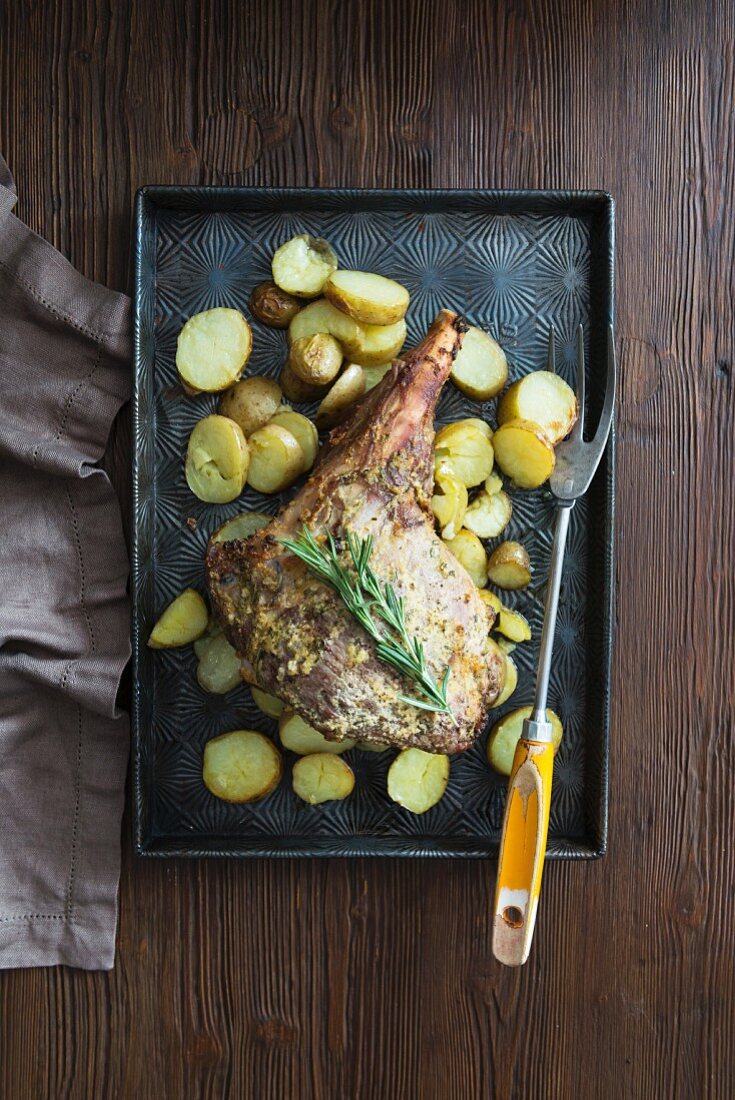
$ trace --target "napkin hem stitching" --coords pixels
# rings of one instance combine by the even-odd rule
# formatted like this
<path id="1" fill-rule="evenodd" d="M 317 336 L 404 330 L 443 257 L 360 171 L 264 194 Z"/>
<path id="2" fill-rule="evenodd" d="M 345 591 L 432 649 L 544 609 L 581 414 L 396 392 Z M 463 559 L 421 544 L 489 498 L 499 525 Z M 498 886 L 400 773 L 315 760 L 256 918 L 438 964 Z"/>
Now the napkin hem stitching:
<path id="1" fill-rule="evenodd" d="M 16 272 L 4 260 L 0 259 L 0 266 L 4 269 L 11 279 L 26 289 L 34 299 L 59 320 L 69 325 L 95 341 L 104 343 L 106 339 L 106 334 L 98 330 L 93 329 L 74 318 L 65 311 L 60 309 L 43 296 L 32 283 Z"/>

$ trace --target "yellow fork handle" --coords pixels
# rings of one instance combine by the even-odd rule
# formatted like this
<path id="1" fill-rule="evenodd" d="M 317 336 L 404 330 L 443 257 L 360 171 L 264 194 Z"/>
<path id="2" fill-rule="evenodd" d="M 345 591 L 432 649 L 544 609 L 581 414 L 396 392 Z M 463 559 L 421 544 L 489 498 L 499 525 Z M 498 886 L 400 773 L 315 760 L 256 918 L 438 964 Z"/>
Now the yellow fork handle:
<path id="1" fill-rule="evenodd" d="M 493 926 L 493 953 L 500 962 L 510 966 L 521 966 L 528 958 L 535 924 L 547 839 L 554 753 L 553 744 L 521 739 L 516 748 L 508 789 L 498 867 Z"/>

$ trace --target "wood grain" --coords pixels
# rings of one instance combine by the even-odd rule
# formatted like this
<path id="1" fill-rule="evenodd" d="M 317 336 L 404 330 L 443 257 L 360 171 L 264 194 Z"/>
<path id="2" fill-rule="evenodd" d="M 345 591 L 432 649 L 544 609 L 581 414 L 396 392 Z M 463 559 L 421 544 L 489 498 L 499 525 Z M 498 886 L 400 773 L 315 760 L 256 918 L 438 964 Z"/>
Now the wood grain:
<path id="1" fill-rule="evenodd" d="M 724 0 L 630 0 L 618 5 L 588 0 L 323 0 L 235 2 L 58 0 L 45 4 L 8 0 L 1 6 L 0 145 L 19 183 L 19 215 L 58 246 L 87 276 L 129 289 L 131 205 L 135 187 L 149 182 L 397 186 L 602 187 L 618 201 L 618 331 L 622 381 L 619 417 L 617 602 L 609 856 L 595 865 L 554 864 L 547 867 L 534 950 L 522 972 L 504 971 L 492 961 L 489 939 L 494 866 L 444 862 L 144 863 L 134 860 L 126 825 L 118 963 L 112 974 L 36 970 L 0 974 L 0 1094 L 4 1099 L 213 1097 L 465 1100 L 469 1098 L 727 1098 L 735 1080 L 735 880 L 732 857 L 735 686 L 734 465 L 735 46 L 733 5 Z M 106 463 L 127 503 L 129 422 L 123 414 L 111 436 Z"/>

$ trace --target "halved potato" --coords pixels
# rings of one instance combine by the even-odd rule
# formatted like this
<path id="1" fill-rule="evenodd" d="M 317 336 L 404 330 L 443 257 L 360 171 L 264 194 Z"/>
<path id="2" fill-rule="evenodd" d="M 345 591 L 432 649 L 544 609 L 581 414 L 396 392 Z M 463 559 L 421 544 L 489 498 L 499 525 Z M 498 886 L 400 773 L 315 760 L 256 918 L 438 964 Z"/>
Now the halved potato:
<path id="1" fill-rule="evenodd" d="M 247 479 L 249 486 L 262 493 L 277 493 L 288 487 L 299 477 L 306 467 L 306 457 L 294 435 L 284 427 L 270 423 L 254 433 L 250 438 L 251 459 Z"/>
<path id="2" fill-rule="evenodd" d="M 284 747 L 301 755 L 307 755 L 313 753 L 330 753 L 338 755 L 354 748 L 356 741 L 350 737 L 338 742 L 328 740 L 318 731 L 312 727 L 293 710 L 287 709 L 282 712 L 279 719 L 279 734 Z"/>
<path id="3" fill-rule="evenodd" d="M 224 694 L 232 690 L 242 682 L 240 674 L 241 661 L 221 631 L 217 630 L 195 643 L 195 651 L 199 660 L 196 673 L 197 681 L 205 692 L 217 694 Z"/>
<path id="4" fill-rule="evenodd" d="M 277 382 L 269 378 L 254 376 L 237 383 L 225 392 L 219 401 L 218 413 L 235 421 L 241 428 L 247 437 L 268 422 L 277 411 L 281 402 L 282 392 Z"/>
<path id="5" fill-rule="evenodd" d="M 315 423 L 320 430 L 332 427 L 339 423 L 345 416 L 352 405 L 365 394 L 365 378 L 362 368 L 358 365 L 353 363 L 343 372 L 322 400 L 315 415 Z"/>
<path id="6" fill-rule="evenodd" d="M 441 529 L 442 538 L 451 539 L 456 537 L 461 529 L 468 502 L 467 488 L 440 465 L 435 472 L 436 487 L 441 491 L 432 495 L 431 508 Z"/>
<path id="7" fill-rule="evenodd" d="M 531 581 L 531 571 L 530 560 L 527 552 L 521 544 L 507 540 L 494 549 L 490 556 L 487 566 L 487 577 L 490 582 L 506 590 L 514 590 L 526 587 Z"/>
<path id="8" fill-rule="evenodd" d="M 326 752 L 321 752 L 302 757 L 294 766 L 292 780 L 293 789 L 297 796 L 312 805 L 345 798 L 354 790 L 355 778 L 350 766 L 338 757 Z"/>
<path id="9" fill-rule="evenodd" d="M 260 284 L 253 289 L 249 302 L 250 308 L 254 316 L 262 323 L 271 327 L 281 329 L 287 328 L 292 319 L 301 308 L 304 303 L 282 290 L 274 281 L 267 281 Z"/>
<path id="10" fill-rule="evenodd" d="M 552 445 L 562 440 L 571 430 L 578 417 L 578 403 L 575 393 L 565 381 L 555 373 L 541 370 L 527 375 L 510 386 L 498 404 L 497 415 L 499 425 L 518 419 L 533 422 L 539 425 Z"/>
<path id="11" fill-rule="evenodd" d="M 502 672 L 499 687 L 499 695 L 502 693 L 508 673 L 508 668 L 505 653 L 496 639 L 489 636 L 487 640 L 489 650 L 496 655 L 500 662 Z"/>
<path id="12" fill-rule="evenodd" d="M 314 298 L 320 295 L 329 276 L 336 270 L 338 263 L 335 252 L 325 239 L 302 234 L 286 242 L 277 249 L 272 260 L 273 281 L 284 291 L 299 298 Z"/>
<path id="13" fill-rule="evenodd" d="M 494 434 L 493 443 L 497 464 L 503 473 L 510 477 L 520 488 L 531 489 L 536 488 L 547 480 L 554 468 L 555 456 L 553 447 L 546 437 L 542 428 L 534 422 L 520 419 L 514 419 L 502 424 Z"/>
<path id="14" fill-rule="evenodd" d="M 236 730 L 221 735 L 209 741 L 205 746 L 203 761 L 203 780 L 209 791 L 218 798 L 231 803 L 245 803 L 254 801 L 267 795 L 277 786 L 282 774 L 282 762 L 280 753 L 270 740 L 259 732 L 250 730 Z"/>
<path id="15" fill-rule="evenodd" d="M 517 643 L 510 640 L 502 636 L 500 636 L 495 639 L 497 645 L 503 653 L 505 655 L 511 655 L 517 647 Z"/>
<path id="16" fill-rule="evenodd" d="M 460 390 L 475 400 L 484 401 L 498 394 L 506 384 L 508 376 L 508 366 L 505 354 L 499 344 L 483 330 L 473 326 L 465 333 L 460 350 L 455 358 L 450 375 L 451 379 Z"/>
<path id="17" fill-rule="evenodd" d="M 509 699 L 516 689 L 518 680 L 518 675 L 517 668 L 510 654 L 504 653 L 505 665 L 505 676 L 502 690 L 497 698 L 491 706 L 491 710 L 502 705 Z"/>
<path id="18" fill-rule="evenodd" d="M 192 316 L 183 327 L 177 340 L 176 366 L 180 379 L 189 392 L 220 392 L 238 380 L 249 358 L 252 346 L 252 332 L 246 319 L 239 310 L 219 307 Z"/>
<path id="19" fill-rule="evenodd" d="M 483 492 L 468 506 L 464 519 L 464 526 L 482 538 L 493 538 L 499 536 L 511 520 L 512 508 L 511 499 L 502 490 L 492 495 Z"/>
<path id="20" fill-rule="evenodd" d="M 484 420 L 478 417 L 470 417 L 459 423 L 470 424 L 476 426 L 488 440 L 492 441 L 493 432 L 489 424 Z"/>
<path id="21" fill-rule="evenodd" d="M 491 607 L 494 613 L 496 620 L 503 609 L 503 605 L 497 596 L 488 589 L 482 589 L 479 593 L 481 599 Z"/>
<path id="22" fill-rule="evenodd" d="M 494 452 L 493 444 L 484 432 L 471 420 L 464 420 L 443 426 L 435 436 L 435 464 L 447 468 L 447 472 L 468 487 L 478 485 L 488 477 L 492 469 Z"/>
<path id="23" fill-rule="evenodd" d="M 296 340 L 290 344 L 288 362 L 294 373 L 303 381 L 312 385 L 321 386 L 329 384 L 338 375 L 343 359 L 342 349 L 335 337 L 328 333 L 316 333 Z"/>
<path id="24" fill-rule="evenodd" d="M 487 557 L 483 546 L 479 538 L 469 530 L 462 528 L 454 538 L 444 540 L 447 547 L 465 569 L 477 587 L 483 588 L 487 581 Z"/>
<path id="25" fill-rule="evenodd" d="M 230 418 L 215 414 L 202 418 L 195 426 L 190 435 L 185 464 L 185 476 L 190 489 L 201 500 L 210 503 L 227 503 L 237 498 L 243 490 L 248 474 L 250 455 L 249 445 L 240 426 Z"/>
<path id="26" fill-rule="evenodd" d="M 524 615 L 517 611 L 501 606 L 496 625 L 497 630 L 512 642 L 517 643 L 529 641 L 532 635 L 530 625 Z"/>
<path id="27" fill-rule="evenodd" d="M 284 395 L 291 401 L 298 403 L 308 403 L 321 398 L 327 392 L 328 386 L 318 386 L 305 382 L 296 374 L 288 360 L 283 366 L 279 378 L 279 382 Z"/>
<path id="28" fill-rule="evenodd" d="M 485 490 L 488 495 L 492 496 L 499 492 L 503 489 L 503 483 L 501 478 L 496 472 L 492 472 L 485 481 Z"/>
<path id="29" fill-rule="evenodd" d="M 148 646 L 153 649 L 172 648 L 188 645 L 204 635 L 208 626 L 208 612 L 206 604 L 201 595 L 191 588 L 187 588 L 166 607 L 155 624 L 148 640 Z"/>
<path id="30" fill-rule="evenodd" d="M 337 309 L 325 299 L 320 299 L 304 307 L 294 318 L 289 326 L 288 333 L 289 345 L 299 339 L 319 333 L 329 333 L 338 340 L 346 354 L 350 355 L 350 349 L 357 346 L 360 332 L 360 324 Z"/>
<path id="31" fill-rule="evenodd" d="M 502 717 L 492 728 L 487 745 L 487 757 L 491 766 L 502 775 L 510 776 L 517 745 L 522 735 L 524 719 L 530 718 L 533 709 L 530 705 L 513 710 Z M 553 711 L 547 708 L 546 715 L 552 726 L 552 742 L 556 754 L 563 736 L 563 727 L 560 719 Z"/>
<path id="32" fill-rule="evenodd" d="M 251 693 L 253 700 L 258 708 L 269 717 L 277 720 L 281 715 L 286 705 L 278 698 L 265 692 L 251 684 Z"/>
<path id="33" fill-rule="evenodd" d="M 305 460 L 305 470 L 312 469 L 319 447 L 319 439 L 316 427 L 306 416 L 294 411 L 284 411 L 276 414 L 269 423 L 281 426 L 291 433 L 297 441 L 302 450 Z"/>
<path id="34" fill-rule="evenodd" d="M 217 543 L 249 538 L 252 534 L 266 526 L 272 521 L 273 516 L 257 512 L 241 513 L 222 524 L 210 537 L 210 542 Z"/>
<path id="35" fill-rule="evenodd" d="M 376 387 L 391 368 L 393 362 L 387 362 L 377 366 L 367 367 L 363 368 L 365 379 L 365 386 L 366 392 Z"/>
<path id="36" fill-rule="evenodd" d="M 450 771 L 449 760 L 447 756 L 429 753 L 417 748 L 409 748 L 400 752 L 389 768 L 387 779 L 388 794 L 390 799 L 415 814 L 422 814 L 438 803 L 446 790 Z"/>
<path id="37" fill-rule="evenodd" d="M 403 319 L 392 324 L 383 326 L 353 322 L 358 326 L 355 343 L 341 341 L 346 354 L 353 362 L 362 366 L 374 366 L 382 364 L 398 355 L 406 339 L 406 325 Z"/>
<path id="38" fill-rule="evenodd" d="M 324 287 L 324 294 L 333 305 L 357 320 L 366 324 L 377 325 L 389 325 L 404 318 L 409 302 L 409 291 L 397 282 L 377 274 L 359 271 L 338 269 L 328 279 Z"/>

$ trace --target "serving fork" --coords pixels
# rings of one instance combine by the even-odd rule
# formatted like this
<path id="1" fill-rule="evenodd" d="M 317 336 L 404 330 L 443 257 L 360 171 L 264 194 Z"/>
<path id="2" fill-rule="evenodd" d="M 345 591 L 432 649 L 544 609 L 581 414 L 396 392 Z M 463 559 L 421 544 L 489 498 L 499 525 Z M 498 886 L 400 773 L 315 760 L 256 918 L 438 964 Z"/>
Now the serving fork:
<path id="1" fill-rule="evenodd" d="M 493 953 L 500 962 L 510 966 L 522 965 L 528 958 L 535 926 L 547 840 L 553 769 L 552 725 L 546 717 L 547 697 L 564 555 L 571 512 L 576 502 L 588 490 L 608 441 L 615 403 L 616 372 L 613 330 L 609 326 L 607 337 L 607 373 L 604 403 L 595 435 L 589 442 L 584 439 L 585 389 L 584 333 L 580 324 L 577 334 L 576 368 L 579 415 L 568 439 L 556 446 L 556 459 L 549 483 L 557 502 L 556 519 L 537 672 L 534 702 L 530 718 L 524 720 L 522 735 L 516 748 L 509 783 L 503 823 L 495 898 L 493 928 Z M 549 336 L 547 370 L 555 372 L 555 338 L 553 328 Z"/>

